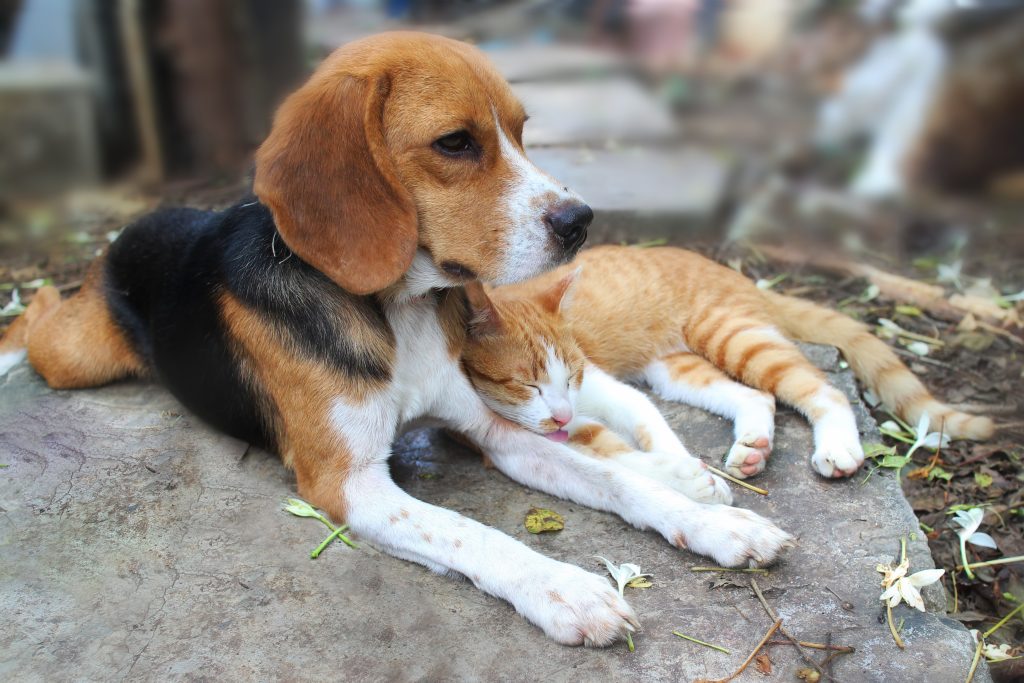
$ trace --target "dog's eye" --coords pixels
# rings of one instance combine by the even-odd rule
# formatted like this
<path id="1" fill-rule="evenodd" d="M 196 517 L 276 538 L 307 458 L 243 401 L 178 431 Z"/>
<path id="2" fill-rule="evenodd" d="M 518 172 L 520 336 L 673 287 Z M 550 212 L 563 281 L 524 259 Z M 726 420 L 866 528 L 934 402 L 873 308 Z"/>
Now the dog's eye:
<path id="1" fill-rule="evenodd" d="M 446 135 L 438 139 L 433 143 L 433 147 L 440 152 L 448 156 L 458 156 L 473 155 L 477 153 L 477 148 L 475 140 L 467 131 L 461 130 Z"/>

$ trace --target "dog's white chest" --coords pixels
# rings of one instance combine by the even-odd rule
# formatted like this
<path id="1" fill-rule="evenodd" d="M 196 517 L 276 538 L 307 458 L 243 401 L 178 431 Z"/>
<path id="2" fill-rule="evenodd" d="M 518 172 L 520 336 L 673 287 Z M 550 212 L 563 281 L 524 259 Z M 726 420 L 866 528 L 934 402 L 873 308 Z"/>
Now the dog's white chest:
<path id="1" fill-rule="evenodd" d="M 387 314 L 396 338 L 396 359 L 390 393 L 396 406 L 401 423 L 429 414 L 448 392 L 466 382 L 459 368 L 458 359 L 451 356 L 448 349 L 448 342 L 439 324 L 436 303 L 430 296 L 402 303 L 388 310 Z"/>

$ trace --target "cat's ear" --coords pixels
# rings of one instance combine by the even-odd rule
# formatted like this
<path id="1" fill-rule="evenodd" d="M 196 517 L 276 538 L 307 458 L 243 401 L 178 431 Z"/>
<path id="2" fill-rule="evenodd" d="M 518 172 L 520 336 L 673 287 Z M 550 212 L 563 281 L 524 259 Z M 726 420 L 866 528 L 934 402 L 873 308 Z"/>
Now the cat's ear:
<path id="1" fill-rule="evenodd" d="M 479 338 L 499 334 L 503 329 L 503 322 L 497 310 L 480 281 L 474 280 L 466 283 L 464 287 L 471 314 L 468 326 L 468 331 L 471 336 Z"/>
<path id="2" fill-rule="evenodd" d="M 583 267 L 579 266 L 557 281 L 550 287 L 538 296 L 537 301 L 546 312 L 555 315 L 565 313 L 571 304 L 574 291 Z"/>

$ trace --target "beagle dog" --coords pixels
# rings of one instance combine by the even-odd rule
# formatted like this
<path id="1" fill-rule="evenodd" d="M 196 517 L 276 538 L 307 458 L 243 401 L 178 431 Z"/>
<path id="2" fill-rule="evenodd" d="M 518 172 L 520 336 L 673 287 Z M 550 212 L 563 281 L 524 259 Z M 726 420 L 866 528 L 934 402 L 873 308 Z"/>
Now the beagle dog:
<path id="1" fill-rule="evenodd" d="M 54 288 L 40 290 L 1 348 L 27 348 L 28 360 L 53 388 L 88 388 L 129 376 L 154 376 L 194 413 L 224 431 L 275 451 L 296 474 L 299 494 L 372 544 L 437 572 L 463 574 L 483 591 L 506 600 L 557 642 L 605 646 L 638 626 L 634 612 L 603 577 L 541 555 L 493 528 L 409 497 L 389 477 L 387 462 L 397 430 L 414 418 L 431 417 L 466 435 L 510 478 L 542 491 L 606 511 L 729 566 L 773 561 L 791 537 L 749 510 L 696 503 L 655 480 L 592 458 L 503 421 L 486 408 L 464 375 L 459 359 L 469 316 L 462 284 L 476 278 L 495 284 L 521 281 L 570 260 L 583 242 L 593 213 L 577 196 L 527 161 L 520 138 L 526 115 L 508 86 L 477 49 L 460 42 L 417 33 L 388 33 L 354 42 L 336 51 L 279 109 L 269 136 L 256 155 L 255 198 L 218 213 L 181 208 L 152 214 L 129 226 L 93 266 L 80 292 L 63 302 Z"/>

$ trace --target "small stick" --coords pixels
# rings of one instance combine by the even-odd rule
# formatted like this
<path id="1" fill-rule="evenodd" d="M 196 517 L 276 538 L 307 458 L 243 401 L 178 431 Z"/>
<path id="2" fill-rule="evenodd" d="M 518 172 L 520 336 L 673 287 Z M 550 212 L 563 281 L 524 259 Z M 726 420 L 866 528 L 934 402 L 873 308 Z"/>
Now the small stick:
<path id="1" fill-rule="evenodd" d="M 736 671 L 728 677 L 715 680 L 702 679 L 694 683 L 728 683 L 738 677 L 747 668 L 750 663 L 774 633 L 781 627 L 782 621 L 777 619 L 758 644 Z"/>
<path id="2" fill-rule="evenodd" d="M 841 596 L 828 586 L 824 588 L 839 600 L 843 609 L 851 612 L 854 608 L 852 604 Z"/>
<path id="3" fill-rule="evenodd" d="M 698 639 L 689 636 L 675 630 L 671 633 L 683 639 L 727 654 L 731 654 L 730 650 L 720 646 L 714 645 Z"/>
<path id="4" fill-rule="evenodd" d="M 837 653 L 829 653 L 822 662 L 822 667 L 826 676 L 831 679 L 833 678 L 832 665 L 832 661 L 837 655 Z M 832 632 L 828 631 L 826 635 L 826 645 L 831 649 L 832 641 Z"/>
<path id="5" fill-rule="evenodd" d="M 958 590 L 956 572 L 954 571 L 950 577 L 952 585 L 954 598 L 954 614 L 959 614 L 959 609 Z"/>
<path id="6" fill-rule="evenodd" d="M 777 616 L 765 599 L 754 577 L 750 581 L 752 589 L 771 619 L 778 620 L 780 625 L 779 631 L 797 650 L 800 657 L 804 663 L 811 667 L 820 674 L 827 678 L 816 662 L 807 655 L 801 647 L 799 643 L 785 628 L 781 626 L 781 620 Z"/>
<path id="7" fill-rule="evenodd" d="M 971 665 L 964 683 L 972 683 L 976 671 L 980 660 L 984 644 L 984 637 L 978 639 L 978 642 Z"/>
<path id="8" fill-rule="evenodd" d="M 741 486 L 761 495 L 767 496 L 769 494 L 768 490 L 752 485 L 731 475 L 724 471 L 709 465 L 708 470 L 732 482 L 737 485 Z"/>
<path id="9" fill-rule="evenodd" d="M 696 572 L 727 572 L 754 573 L 767 575 L 770 573 L 769 570 L 762 568 L 735 568 L 713 567 L 698 566 L 696 567 L 691 567 L 689 571 Z"/>
<path id="10" fill-rule="evenodd" d="M 1007 558 L 1006 557 L 988 561 L 968 564 L 966 567 L 972 569 L 980 567 L 994 566 L 998 565 L 1024 562 L 1024 556 L 1015 556 Z M 965 569 L 965 565 L 957 565 L 956 569 L 959 571 Z"/>
<path id="11" fill-rule="evenodd" d="M 892 607 L 886 603 L 887 620 L 889 628 L 895 643 L 900 650 L 905 649 L 905 644 L 898 632 L 893 621 Z"/>
<path id="12" fill-rule="evenodd" d="M 1024 603 L 1022 603 L 1014 609 L 1000 620 L 992 627 L 982 634 L 982 639 L 987 638 L 1001 628 L 1022 609 L 1024 609 Z"/>
<path id="13" fill-rule="evenodd" d="M 342 534 L 349 528 L 346 524 L 333 529 L 335 530 L 315 549 L 310 554 L 311 559 L 316 559 L 329 544 L 337 537 L 351 547 L 355 547 L 353 543 Z"/>
<path id="14" fill-rule="evenodd" d="M 798 641 L 799 645 L 810 649 L 834 651 L 843 654 L 856 652 L 855 648 L 851 646 L 828 645 L 819 643 L 804 641 Z M 778 640 L 774 640 L 766 644 L 769 646 L 784 645 L 792 645 L 791 641 Z"/>

